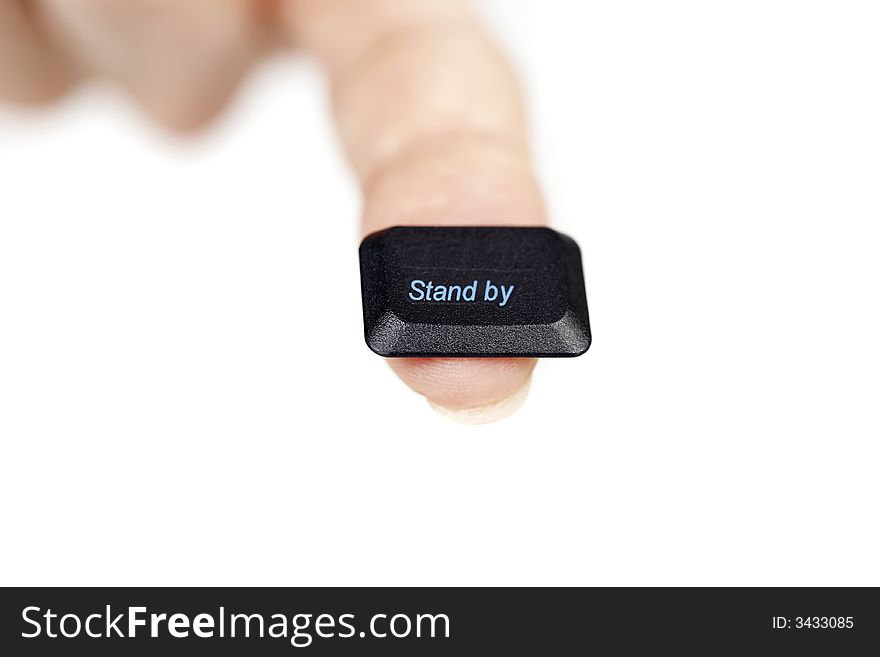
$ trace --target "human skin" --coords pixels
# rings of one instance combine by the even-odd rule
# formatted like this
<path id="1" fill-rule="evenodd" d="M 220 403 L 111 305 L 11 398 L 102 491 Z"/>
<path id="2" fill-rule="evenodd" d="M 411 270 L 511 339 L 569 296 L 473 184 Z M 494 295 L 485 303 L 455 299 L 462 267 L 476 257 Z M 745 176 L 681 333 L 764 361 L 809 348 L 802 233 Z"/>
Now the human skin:
<path id="1" fill-rule="evenodd" d="M 464 0 L 103 0 L 0 0 L 0 100 L 25 105 L 49 104 L 83 81 L 98 77 L 113 80 L 153 118 L 171 130 L 185 132 L 201 127 L 221 110 L 249 69 L 265 54 L 283 47 L 305 50 L 318 60 L 329 76 L 338 129 L 349 160 L 360 181 L 363 197 L 362 232 L 366 234 L 393 225 L 545 225 L 546 213 L 529 157 L 523 109 L 514 73 L 481 28 L 471 6 Z M 535 362 L 531 359 L 472 359 L 415 358 L 388 360 L 402 380 L 452 418 L 474 423 L 495 420 L 514 410 L 524 397 Z"/>

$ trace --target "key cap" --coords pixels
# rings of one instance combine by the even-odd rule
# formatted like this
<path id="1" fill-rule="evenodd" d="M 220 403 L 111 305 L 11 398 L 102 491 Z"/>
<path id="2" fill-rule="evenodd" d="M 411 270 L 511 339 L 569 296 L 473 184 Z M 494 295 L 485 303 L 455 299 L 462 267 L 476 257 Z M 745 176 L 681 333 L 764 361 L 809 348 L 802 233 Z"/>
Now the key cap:
<path id="1" fill-rule="evenodd" d="M 582 355 L 590 346 L 591 336 L 579 247 L 571 238 L 545 227 L 415 227 L 399 226 L 369 235 L 360 245 L 360 259 L 365 340 L 372 351 L 386 357 L 569 357 Z"/>

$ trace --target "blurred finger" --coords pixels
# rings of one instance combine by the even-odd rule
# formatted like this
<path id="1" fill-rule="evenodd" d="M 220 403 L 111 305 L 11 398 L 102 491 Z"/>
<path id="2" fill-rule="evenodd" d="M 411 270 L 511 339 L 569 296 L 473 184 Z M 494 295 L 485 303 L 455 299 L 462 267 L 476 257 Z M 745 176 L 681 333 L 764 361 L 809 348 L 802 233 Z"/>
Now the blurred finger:
<path id="1" fill-rule="evenodd" d="M 70 72 L 53 50 L 41 30 L 39 16 L 32 11 L 32 7 L 16 0 L 0 0 L 0 99 L 20 103 L 33 104 L 51 100 L 64 91 L 72 80 Z"/>
<path id="2" fill-rule="evenodd" d="M 298 41 L 315 53 L 330 71 L 339 126 L 349 156 L 361 180 L 364 192 L 363 232 L 368 233 L 393 225 L 541 225 L 547 220 L 542 200 L 529 160 L 523 111 L 513 73 L 478 25 L 465 2 L 453 0 L 290 0 L 285 9 Z M 403 380 L 434 403 L 471 420 L 490 419 L 509 410 L 505 401 L 521 397 L 534 365 L 533 359 L 394 359 L 390 364 Z"/>
<path id="3" fill-rule="evenodd" d="M 221 108 L 260 51 L 266 33 L 259 9 L 263 5 L 249 0 L 62 0 L 41 0 L 51 24 L 53 35 L 70 57 L 84 68 L 119 82 L 155 117 L 173 129 L 187 129 L 201 125 Z"/>

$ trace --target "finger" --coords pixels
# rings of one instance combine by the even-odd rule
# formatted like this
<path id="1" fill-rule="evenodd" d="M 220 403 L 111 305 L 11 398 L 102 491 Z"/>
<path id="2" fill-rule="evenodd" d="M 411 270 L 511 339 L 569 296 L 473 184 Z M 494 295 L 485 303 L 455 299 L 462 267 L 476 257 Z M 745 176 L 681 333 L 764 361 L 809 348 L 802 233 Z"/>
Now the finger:
<path id="1" fill-rule="evenodd" d="M 67 0 L 42 0 L 55 37 L 67 54 L 84 68 L 119 82 L 150 114 L 169 127 L 184 130 L 200 126 L 222 108 L 260 51 L 265 35 L 258 4 L 249 0 Z"/>
<path id="2" fill-rule="evenodd" d="M 17 0 L 0 0 L 0 99 L 25 104 L 41 103 L 54 99 L 65 90 L 72 81 L 72 75 L 51 47 L 41 30 L 39 15 L 34 12 L 32 6 L 23 4 Z"/>
<path id="3" fill-rule="evenodd" d="M 363 229 L 367 233 L 395 224 L 450 225 L 476 224 L 539 225 L 547 221 L 541 197 L 529 160 L 522 107 L 513 73 L 473 18 L 466 3 L 454 0 L 376 0 L 368 4 L 354 0 L 290 0 L 286 13 L 298 41 L 314 52 L 330 71 L 337 117 L 346 150 L 362 182 L 364 193 Z M 483 408 L 490 415 L 525 388 L 535 362 L 530 359 L 394 359 L 390 364 L 406 383 L 435 403 L 452 410 Z"/>

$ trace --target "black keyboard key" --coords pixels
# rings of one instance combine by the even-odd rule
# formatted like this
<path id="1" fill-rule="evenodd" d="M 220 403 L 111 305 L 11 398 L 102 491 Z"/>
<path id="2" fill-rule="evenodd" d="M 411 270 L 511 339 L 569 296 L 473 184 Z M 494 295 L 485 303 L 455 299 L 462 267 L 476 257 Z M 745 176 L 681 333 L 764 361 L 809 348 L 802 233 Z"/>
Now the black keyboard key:
<path id="1" fill-rule="evenodd" d="M 366 343 L 374 352 L 387 357 L 444 356 L 548 357 L 581 355 L 589 348 L 591 337 L 580 253 L 575 241 L 551 229 L 535 227 L 395 227 L 367 236 L 359 248 Z"/>

